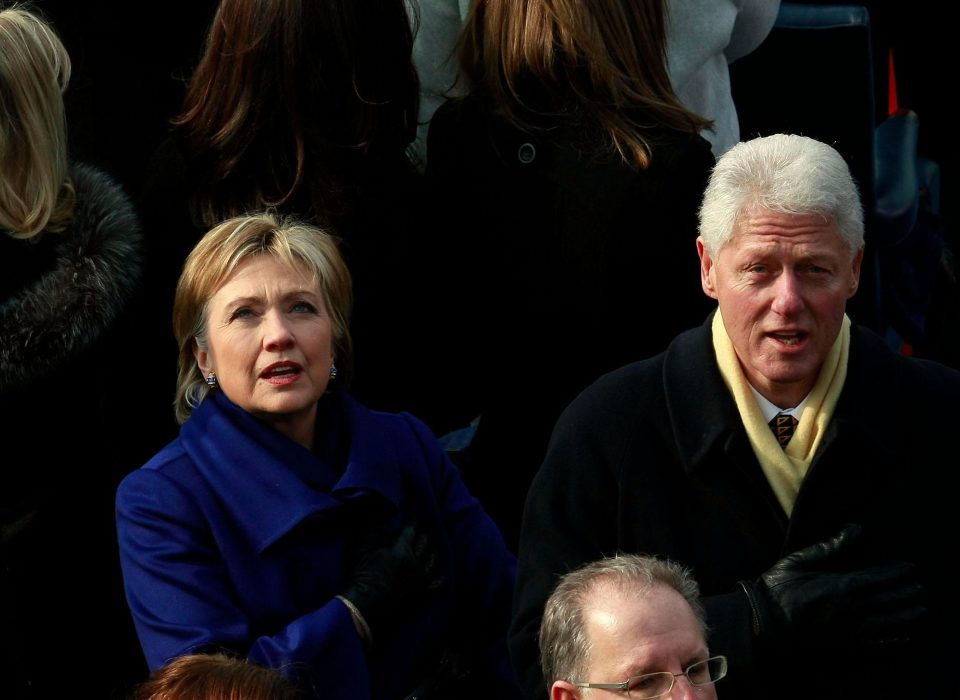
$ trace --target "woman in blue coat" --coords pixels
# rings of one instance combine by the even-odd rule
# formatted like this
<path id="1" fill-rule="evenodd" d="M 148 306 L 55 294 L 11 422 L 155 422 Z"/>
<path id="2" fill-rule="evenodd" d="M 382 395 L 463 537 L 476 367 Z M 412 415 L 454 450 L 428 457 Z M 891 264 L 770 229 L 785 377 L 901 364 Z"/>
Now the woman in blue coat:
<path id="1" fill-rule="evenodd" d="M 504 647 L 516 564 L 495 525 L 468 491 L 430 431 L 412 415 L 375 412 L 357 403 L 342 387 L 350 368 L 350 277 L 332 236 L 306 225 L 262 213 L 227 219 L 204 236 L 187 259 L 176 293 L 173 324 L 180 350 L 176 415 L 182 426 L 178 437 L 122 482 L 117 493 L 117 522 L 126 596 L 151 670 L 189 652 L 228 652 L 280 670 L 301 685 L 308 697 L 357 699 L 419 697 L 470 697 L 469 687 L 503 698 L 518 696 Z"/>

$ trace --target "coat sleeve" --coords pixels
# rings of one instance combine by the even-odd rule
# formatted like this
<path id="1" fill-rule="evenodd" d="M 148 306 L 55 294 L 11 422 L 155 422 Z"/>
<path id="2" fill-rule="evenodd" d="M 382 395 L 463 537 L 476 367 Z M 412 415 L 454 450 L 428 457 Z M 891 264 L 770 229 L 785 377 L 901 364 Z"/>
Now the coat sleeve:
<path id="1" fill-rule="evenodd" d="M 186 489 L 157 471 L 141 469 L 128 475 L 118 489 L 116 504 L 117 527 L 125 592 L 147 662 L 151 670 L 184 653 L 223 650 L 246 655 L 251 661 L 278 669 L 300 684 L 311 683 L 313 678 L 322 679 L 324 698 L 362 698 L 370 695 L 365 653 L 347 608 L 336 598 L 285 625 L 271 636 L 253 637 L 252 625 L 236 601 L 225 564 L 210 535 L 202 513 Z"/>
<path id="2" fill-rule="evenodd" d="M 490 675 L 483 680 L 490 696 L 510 700 L 521 697 L 520 689 L 510 665 L 506 645 L 506 633 L 509 625 L 516 574 L 516 558 L 507 547 L 496 525 L 477 500 L 468 491 L 457 470 L 425 425 L 408 414 L 408 419 L 427 457 L 442 521 L 442 527 L 451 548 L 456 596 L 454 607 L 455 627 L 463 633 L 461 642 L 469 645 L 476 664 Z"/>

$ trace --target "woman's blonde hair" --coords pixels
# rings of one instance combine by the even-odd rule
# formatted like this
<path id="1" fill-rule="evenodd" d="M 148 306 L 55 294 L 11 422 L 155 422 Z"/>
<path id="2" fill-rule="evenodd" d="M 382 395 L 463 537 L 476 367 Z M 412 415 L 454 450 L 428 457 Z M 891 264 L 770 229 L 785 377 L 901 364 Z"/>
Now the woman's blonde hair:
<path id="1" fill-rule="evenodd" d="M 659 126 L 693 134 L 712 125 L 710 121 L 685 109 L 673 89 L 666 67 L 666 0 L 476 0 L 458 42 L 458 55 L 472 92 L 490 101 L 509 122 L 527 131 L 547 131 L 558 124 L 593 130 L 604 140 L 603 147 L 617 151 L 626 162 L 643 169 L 648 163 L 652 150 L 647 135 Z"/>
<path id="2" fill-rule="evenodd" d="M 18 6 L 0 11 L 0 146 L 0 228 L 9 231 L 14 237 L 28 239 L 45 230 L 62 231 L 73 215 L 74 191 L 69 175 L 66 124 L 63 94 L 71 74 L 71 63 L 65 48 L 54 30 L 40 17 Z"/>
<path id="3" fill-rule="evenodd" d="M 178 378 L 175 411 L 178 422 L 184 423 L 210 390 L 196 362 L 193 345 L 207 348 L 207 307 L 210 300 L 243 261 L 256 255 L 271 255 L 293 269 L 306 266 L 320 290 L 333 323 L 333 348 L 338 370 L 338 384 L 349 381 L 352 358 L 352 345 L 348 326 L 352 303 L 351 275 L 339 251 L 337 238 L 319 228 L 288 217 L 280 217 L 272 212 L 258 212 L 231 218 L 217 225 L 202 237 L 187 258 L 176 289 L 173 317 L 174 332 L 179 347 Z"/>

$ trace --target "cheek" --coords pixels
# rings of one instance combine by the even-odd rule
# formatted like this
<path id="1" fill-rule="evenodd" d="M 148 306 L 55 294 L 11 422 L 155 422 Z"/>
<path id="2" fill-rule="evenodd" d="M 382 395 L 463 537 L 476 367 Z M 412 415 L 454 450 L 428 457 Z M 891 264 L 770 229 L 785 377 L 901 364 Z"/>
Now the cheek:
<path id="1" fill-rule="evenodd" d="M 214 350 L 214 354 L 219 360 L 221 365 L 230 367 L 235 371 L 244 371 L 255 364 L 258 356 L 259 346 L 252 344 L 242 336 L 228 338 L 224 337 Z"/>

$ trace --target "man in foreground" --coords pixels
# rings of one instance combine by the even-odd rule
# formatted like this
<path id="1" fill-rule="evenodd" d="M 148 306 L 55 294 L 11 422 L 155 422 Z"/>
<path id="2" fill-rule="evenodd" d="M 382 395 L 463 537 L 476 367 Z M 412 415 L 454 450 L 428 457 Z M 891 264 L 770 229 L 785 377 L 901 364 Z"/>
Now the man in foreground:
<path id="1" fill-rule="evenodd" d="M 716 700 L 715 682 L 726 676 L 727 662 L 724 656 L 711 656 L 707 647 L 703 617 L 696 582 L 685 569 L 672 562 L 639 555 L 624 555 L 596 561 L 565 575 L 547 601 L 540 633 L 541 661 L 551 700 L 580 700 L 588 689 L 621 691 L 632 700 L 650 700 L 667 697 Z"/>

